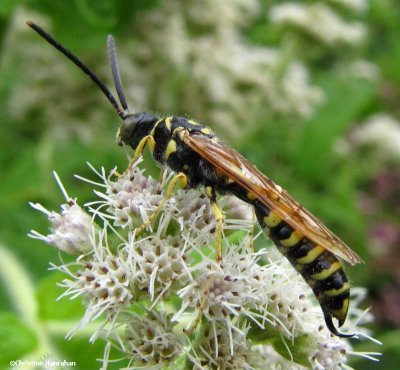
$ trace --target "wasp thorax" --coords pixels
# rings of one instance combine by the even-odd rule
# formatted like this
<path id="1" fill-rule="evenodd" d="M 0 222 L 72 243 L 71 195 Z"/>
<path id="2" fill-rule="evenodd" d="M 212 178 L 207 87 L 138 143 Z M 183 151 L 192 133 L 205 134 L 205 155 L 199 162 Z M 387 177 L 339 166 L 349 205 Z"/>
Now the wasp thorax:
<path id="1" fill-rule="evenodd" d="M 130 114 L 125 117 L 117 135 L 117 141 L 119 145 L 128 145 L 135 149 L 138 145 L 141 139 L 150 134 L 150 133 L 158 119 L 156 116 L 150 113 L 142 112 L 144 113 L 138 113 Z"/>

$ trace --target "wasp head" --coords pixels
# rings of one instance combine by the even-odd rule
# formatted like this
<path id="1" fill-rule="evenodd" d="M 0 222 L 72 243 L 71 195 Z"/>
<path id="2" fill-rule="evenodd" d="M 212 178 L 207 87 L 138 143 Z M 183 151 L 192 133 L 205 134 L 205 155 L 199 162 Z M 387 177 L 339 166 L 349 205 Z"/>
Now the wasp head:
<path id="1" fill-rule="evenodd" d="M 118 131 L 117 136 L 117 141 L 118 145 L 129 145 L 135 150 L 139 143 L 145 136 L 149 135 L 155 124 L 159 120 L 156 116 L 150 113 L 143 112 L 139 113 L 129 114 L 124 117 L 123 122 Z"/>

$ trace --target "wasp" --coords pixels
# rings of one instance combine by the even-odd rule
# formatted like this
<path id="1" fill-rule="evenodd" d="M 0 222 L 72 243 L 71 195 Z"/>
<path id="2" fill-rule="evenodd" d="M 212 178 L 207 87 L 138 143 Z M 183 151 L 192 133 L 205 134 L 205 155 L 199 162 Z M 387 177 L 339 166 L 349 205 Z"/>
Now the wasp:
<path id="1" fill-rule="evenodd" d="M 130 146 L 135 152 L 134 159 L 140 156 L 147 145 L 156 161 L 163 167 L 171 169 L 176 175 L 168 184 L 164 201 L 171 195 L 176 185 L 187 188 L 203 186 L 209 199 L 217 221 L 216 234 L 216 261 L 221 264 L 222 256 L 221 244 L 223 216 L 217 204 L 217 194 L 231 194 L 253 206 L 258 222 L 265 233 L 302 276 L 311 288 L 321 307 L 327 327 L 335 336 L 350 337 L 354 335 L 339 332 L 333 322 L 333 318 L 337 319 L 339 328 L 344 323 L 349 309 L 350 291 L 350 284 L 343 269 L 342 260 L 352 265 L 361 262 L 359 256 L 321 222 L 288 194 L 285 190 L 276 184 L 236 151 L 225 144 L 206 126 L 196 121 L 185 117 L 171 116 L 161 118 L 151 113 L 130 113 L 119 74 L 116 57 L 114 38 L 108 37 L 108 55 L 119 103 L 104 83 L 76 56 L 40 27 L 32 22 L 26 23 L 49 43 L 69 59 L 91 79 L 101 90 L 115 109 L 122 121 L 117 136 L 118 144 Z M 146 223 L 141 228 L 146 228 Z"/>

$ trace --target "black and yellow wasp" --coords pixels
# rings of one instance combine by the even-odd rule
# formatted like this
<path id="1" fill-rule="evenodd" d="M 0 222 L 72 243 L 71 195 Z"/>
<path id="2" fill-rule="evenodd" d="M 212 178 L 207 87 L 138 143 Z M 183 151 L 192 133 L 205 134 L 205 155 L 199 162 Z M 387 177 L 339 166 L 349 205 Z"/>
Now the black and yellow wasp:
<path id="1" fill-rule="evenodd" d="M 210 199 L 217 221 L 216 238 L 216 259 L 219 264 L 222 257 L 221 240 L 223 216 L 216 202 L 217 193 L 232 194 L 253 206 L 258 220 L 265 233 L 276 245 L 280 251 L 303 277 L 312 289 L 321 306 L 327 326 L 332 333 L 338 336 L 346 337 L 352 335 L 340 333 L 333 324 L 332 318 L 337 318 L 339 327 L 344 323 L 348 312 L 350 293 L 350 284 L 344 272 L 341 259 L 353 265 L 362 260 L 343 242 L 283 189 L 258 170 L 237 152 L 220 141 L 208 127 L 188 118 L 175 116 L 160 118 L 151 113 L 129 113 L 118 71 L 113 38 L 108 36 L 108 52 L 119 103 L 101 80 L 73 54 L 36 24 L 28 22 L 29 26 L 48 42 L 75 63 L 100 88 L 116 110 L 123 122 L 119 130 L 117 139 L 120 145 L 128 145 L 135 150 L 135 158 L 140 156 L 145 146 L 149 147 L 155 160 L 163 166 L 171 169 L 177 174 L 169 184 L 166 192 L 168 197 L 178 182 L 182 187 L 193 188 L 201 185 Z"/>

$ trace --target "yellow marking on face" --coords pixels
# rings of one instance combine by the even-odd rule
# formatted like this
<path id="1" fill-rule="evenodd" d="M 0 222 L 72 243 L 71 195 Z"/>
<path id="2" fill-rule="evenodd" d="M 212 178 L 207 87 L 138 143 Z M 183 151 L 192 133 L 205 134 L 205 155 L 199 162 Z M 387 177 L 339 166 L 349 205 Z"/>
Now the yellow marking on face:
<path id="1" fill-rule="evenodd" d="M 165 158 L 167 161 L 169 157 L 172 153 L 176 152 L 177 148 L 176 141 L 172 139 L 168 142 L 165 152 Z"/>
<path id="2" fill-rule="evenodd" d="M 302 239 L 304 235 L 300 232 L 296 230 L 291 233 L 291 235 L 286 239 L 280 240 L 280 244 L 281 244 L 285 247 L 291 247 L 295 245 Z"/>
<path id="3" fill-rule="evenodd" d="M 159 124 L 163 121 L 163 119 L 159 119 L 154 125 L 150 133 L 151 136 L 155 136 L 154 135 L 155 130 Z"/>
<path id="4" fill-rule="evenodd" d="M 269 215 L 264 217 L 263 220 L 265 224 L 269 227 L 274 227 L 278 225 L 282 220 L 279 216 L 274 213 L 275 212 L 270 211 Z"/>
<path id="5" fill-rule="evenodd" d="M 202 133 L 206 135 L 211 134 L 212 134 L 212 130 L 210 128 L 206 127 L 204 128 L 203 128 L 199 131 Z"/>
<path id="6" fill-rule="evenodd" d="M 167 117 L 165 120 L 165 124 L 168 130 L 171 131 L 171 129 L 172 121 L 173 117 Z"/>
<path id="7" fill-rule="evenodd" d="M 183 166 L 183 170 L 187 171 L 190 167 L 188 167 L 190 166 L 186 164 Z"/>
<path id="8" fill-rule="evenodd" d="M 196 121 L 192 120 L 191 120 L 186 121 L 190 124 L 195 125 L 200 125 L 200 123 Z"/>
<path id="9" fill-rule="evenodd" d="M 350 288 L 350 284 L 347 282 L 345 283 L 344 283 L 342 287 L 338 289 L 332 289 L 324 291 L 323 290 L 323 294 L 327 296 L 332 297 L 339 295 L 343 293 Z"/>
<path id="10" fill-rule="evenodd" d="M 335 272 L 341 268 L 341 264 L 339 261 L 335 261 L 337 262 L 332 263 L 330 267 L 318 273 L 311 275 L 311 279 L 312 278 L 316 280 L 324 280 L 330 276 Z"/>
<path id="11" fill-rule="evenodd" d="M 326 249 L 321 246 L 317 245 L 310 250 L 309 250 L 306 256 L 296 259 L 296 262 L 303 265 L 309 264 L 311 263 L 322 254 L 325 250 Z"/>
<path id="12" fill-rule="evenodd" d="M 254 193 L 250 192 L 248 192 L 247 195 L 246 195 L 249 200 L 255 200 L 257 197 Z"/>
<path id="13" fill-rule="evenodd" d="M 344 320 L 347 314 L 349 305 L 349 299 L 347 298 L 343 300 L 342 307 L 341 309 L 335 309 L 330 311 L 335 317 L 341 320 Z"/>

